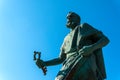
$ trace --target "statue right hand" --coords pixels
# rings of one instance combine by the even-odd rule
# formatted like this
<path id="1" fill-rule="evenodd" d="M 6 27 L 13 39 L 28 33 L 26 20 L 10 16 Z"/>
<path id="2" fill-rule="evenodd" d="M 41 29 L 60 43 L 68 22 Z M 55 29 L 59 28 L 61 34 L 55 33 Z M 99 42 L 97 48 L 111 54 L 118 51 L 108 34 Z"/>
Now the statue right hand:
<path id="1" fill-rule="evenodd" d="M 37 59 L 36 64 L 39 68 L 41 68 L 44 74 L 45 75 L 46 75 L 47 69 L 43 60 Z"/>
<path id="2" fill-rule="evenodd" d="M 46 67 L 45 66 L 45 64 L 43 60 L 39 59 L 36 60 L 36 65 L 40 68 Z"/>

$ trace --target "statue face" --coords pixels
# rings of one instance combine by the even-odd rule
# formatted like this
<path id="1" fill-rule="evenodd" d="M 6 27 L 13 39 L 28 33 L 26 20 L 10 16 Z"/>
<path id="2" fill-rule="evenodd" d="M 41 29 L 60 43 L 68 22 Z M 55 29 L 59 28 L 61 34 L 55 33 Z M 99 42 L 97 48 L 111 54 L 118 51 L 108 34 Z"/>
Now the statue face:
<path id="1" fill-rule="evenodd" d="M 77 18 L 76 14 L 72 13 L 69 13 L 67 16 L 67 22 L 66 26 L 69 28 L 73 29 L 79 24 L 78 20 L 78 16 Z"/>

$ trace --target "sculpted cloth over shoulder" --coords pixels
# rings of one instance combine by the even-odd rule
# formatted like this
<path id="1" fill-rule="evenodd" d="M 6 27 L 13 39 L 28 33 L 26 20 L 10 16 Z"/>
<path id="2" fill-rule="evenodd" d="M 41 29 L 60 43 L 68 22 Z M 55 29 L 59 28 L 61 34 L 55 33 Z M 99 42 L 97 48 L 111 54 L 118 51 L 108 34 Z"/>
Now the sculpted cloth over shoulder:
<path id="1" fill-rule="evenodd" d="M 103 57 L 102 53 L 102 49 L 98 49 L 92 52 L 92 54 L 88 56 L 82 57 L 80 53 L 77 51 L 80 49 L 84 46 L 86 46 L 92 44 L 93 44 L 99 40 L 99 37 L 97 36 L 103 35 L 102 32 L 95 29 L 86 23 L 85 23 L 82 25 L 77 26 L 74 30 L 65 37 L 63 44 L 61 48 L 61 51 L 63 51 L 60 55 L 61 58 L 63 54 L 66 54 L 67 56 L 66 60 L 64 61 L 63 66 L 59 72 L 58 73 L 55 80 L 104 80 L 105 77 L 106 79 L 106 74 L 105 70 Z M 75 70 L 72 70 L 73 69 Z"/>

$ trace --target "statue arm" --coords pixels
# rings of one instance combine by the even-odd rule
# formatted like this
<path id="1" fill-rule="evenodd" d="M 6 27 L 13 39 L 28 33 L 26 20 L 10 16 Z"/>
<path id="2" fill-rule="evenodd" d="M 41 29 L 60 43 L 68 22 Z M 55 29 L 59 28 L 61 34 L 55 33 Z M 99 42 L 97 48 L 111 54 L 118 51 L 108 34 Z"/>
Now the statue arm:
<path id="1" fill-rule="evenodd" d="M 51 66 L 61 64 L 66 58 L 66 54 L 64 53 L 64 49 L 61 48 L 60 56 L 57 58 L 55 58 L 51 60 L 46 61 L 40 60 L 40 59 L 36 61 L 36 64 L 40 69 L 42 64 L 42 66 Z"/>
<path id="2" fill-rule="evenodd" d="M 51 60 L 45 61 L 44 60 L 45 66 L 51 66 L 60 64 L 66 59 L 66 55 L 64 54 L 62 54 L 62 56 Z"/>
<path id="3" fill-rule="evenodd" d="M 94 51 L 95 50 L 101 48 L 105 46 L 109 43 L 109 39 L 104 35 L 103 35 L 101 31 L 100 34 L 97 35 L 98 39 L 96 43 L 95 41 L 95 43 L 91 45 Z"/>
<path id="4" fill-rule="evenodd" d="M 45 63 L 45 66 L 51 66 L 55 65 L 60 64 L 65 60 L 60 58 L 56 58 L 48 61 L 43 62 Z"/>
<path id="5" fill-rule="evenodd" d="M 83 46 L 83 48 L 79 50 L 79 53 L 84 56 L 88 56 L 94 51 L 98 49 L 103 47 L 109 43 L 109 39 L 104 35 L 103 36 L 102 32 L 99 32 L 99 33 L 91 37 L 96 40 L 95 41 L 93 44 L 85 46 Z"/>
<path id="6" fill-rule="evenodd" d="M 66 55 L 65 54 L 61 56 L 63 57 L 59 57 L 51 60 L 46 61 L 40 60 L 42 59 L 37 59 L 36 61 L 36 65 L 40 68 L 47 68 L 44 66 L 51 66 L 60 64 L 66 59 Z"/>
<path id="7" fill-rule="evenodd" d="M 86 31 L 83 32 L 88 32 L 90 36 L 91 34 L 92 36 L 91 37 L 93 38 L 93 42 L 95 39 L 95 43 L 91 45 L 94 51 L 95 50 L 103 47 L 109 43 L 109 39 L 100 31 L 94 28 L 90 25 L 86 23 L 84 23 L 83 26 Z"/>

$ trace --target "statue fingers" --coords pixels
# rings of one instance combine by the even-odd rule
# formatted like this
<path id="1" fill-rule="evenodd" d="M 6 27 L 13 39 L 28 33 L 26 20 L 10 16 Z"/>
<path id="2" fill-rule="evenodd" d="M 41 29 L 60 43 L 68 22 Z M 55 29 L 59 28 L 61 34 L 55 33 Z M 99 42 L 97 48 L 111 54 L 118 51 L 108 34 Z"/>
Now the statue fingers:
<path id="1" fill-rule="evenodd" d="M 37 59 L 36 64 L 39 68 L 43 68 L 41 67 L 44 66 L 44 62 L 42 60 L 38 59 Z"/>
<path id="2" fill-rule="evenodd" d="M 47 69 L 45 65 L 43 68 L 42 66 L 42 68 L 44 75 L 46 75 Z"/>

